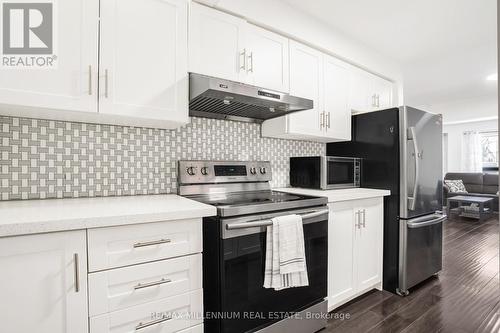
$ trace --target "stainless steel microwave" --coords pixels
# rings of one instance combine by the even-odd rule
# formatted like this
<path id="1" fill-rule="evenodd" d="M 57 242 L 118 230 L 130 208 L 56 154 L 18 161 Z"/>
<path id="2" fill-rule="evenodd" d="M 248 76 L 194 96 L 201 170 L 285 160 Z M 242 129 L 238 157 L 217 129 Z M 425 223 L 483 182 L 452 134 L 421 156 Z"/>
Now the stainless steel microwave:
<path id="1" fill-rule="evenodd" d="M 329 156 L 315 156 L 311 157 L 290 157 L 290 185 L 294 187 L 322 189 L 335 189 L 360 187 L 361 169 L 361 158 Z"/>

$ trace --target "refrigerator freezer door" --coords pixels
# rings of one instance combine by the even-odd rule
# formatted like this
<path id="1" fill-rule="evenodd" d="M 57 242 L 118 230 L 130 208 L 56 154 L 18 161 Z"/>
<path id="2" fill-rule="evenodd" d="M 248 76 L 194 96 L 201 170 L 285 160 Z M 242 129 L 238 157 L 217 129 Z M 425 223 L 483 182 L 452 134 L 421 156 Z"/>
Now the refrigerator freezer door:
<path id="1" fill-rule="evenodd" d="M 419 283 L 440 271 L 442 268 L 442 224 L 447 219 L 446 215 L 437 213 L 408 220 L 400 220 L 399 277 L 399 287 L 397 292 L 402 295 L 406 295 L 409 288 Z"/>
<path id="2" fill-rule="evenodd" d="M 400 107 L 400 139 L 401 159 L 400 163 L 401 181 L 401 194 L 400 217 L 406 219 L 429 214 L 442 209 L 442 116 L 409 107 Z"/>

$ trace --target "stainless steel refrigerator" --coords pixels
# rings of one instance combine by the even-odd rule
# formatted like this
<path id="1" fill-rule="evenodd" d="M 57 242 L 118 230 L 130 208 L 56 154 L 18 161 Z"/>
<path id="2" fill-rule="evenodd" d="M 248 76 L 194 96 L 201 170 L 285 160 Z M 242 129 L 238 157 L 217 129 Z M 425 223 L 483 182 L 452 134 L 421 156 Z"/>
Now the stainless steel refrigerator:
<path id="1" fill-rule="evenodd" d="M 442 267 L 442 224 L 447 218 L 442 212 L 443 203 L 442 186 L 442 115 L 433 114 L 407 106 L 354 115 L 352 119 L 352 142 L 328 143 L 327 154 L 333 156 L 361 157 L 362 164 L 361 187 L 389 189 L 392 194 L 384 199 L 384 248 L 383 281 L 384 289 L 402 295 L 407 295 L 410 288 L 438 273 Z"/>

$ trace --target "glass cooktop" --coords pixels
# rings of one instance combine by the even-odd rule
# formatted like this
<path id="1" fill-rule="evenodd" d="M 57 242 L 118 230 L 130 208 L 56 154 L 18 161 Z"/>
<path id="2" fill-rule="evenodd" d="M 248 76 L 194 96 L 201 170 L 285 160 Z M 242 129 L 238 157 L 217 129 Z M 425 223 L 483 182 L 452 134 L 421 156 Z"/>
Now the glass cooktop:
<path id="1" fill-rule="evenodd" d="M 244 192 L 236 193 L 216 193 L 208 195 L 204 195 L 189 197 L 192 199 L 207 204 L 212 205 L 217 207 L 218 215 L 222 216 L 237 215 L 256 213 L 260 213 L 275 210 L 296 208 L 313 205 L 326 204 L 327 198 L 315 197 L 267 190 L 265 191 Z"/>

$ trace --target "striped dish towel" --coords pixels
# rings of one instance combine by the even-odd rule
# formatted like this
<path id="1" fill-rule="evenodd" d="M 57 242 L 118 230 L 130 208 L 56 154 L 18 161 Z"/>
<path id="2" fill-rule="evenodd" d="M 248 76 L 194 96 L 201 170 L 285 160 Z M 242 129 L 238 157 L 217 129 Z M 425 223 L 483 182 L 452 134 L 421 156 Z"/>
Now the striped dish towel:
<path id="1" fill-rule="evenodd" d="M 267 227 L 266 240 L 266 252 L 265 265 L 264 288 L 271 288 L 276 290 L 280 290 L 293 287 L 308 286 L 309 284 L 308 280 L 304 241 L 302 218 L 298 215 L 289 215 L 287 216 L 277 217 L 272 219 L 272 225 Z"/>

